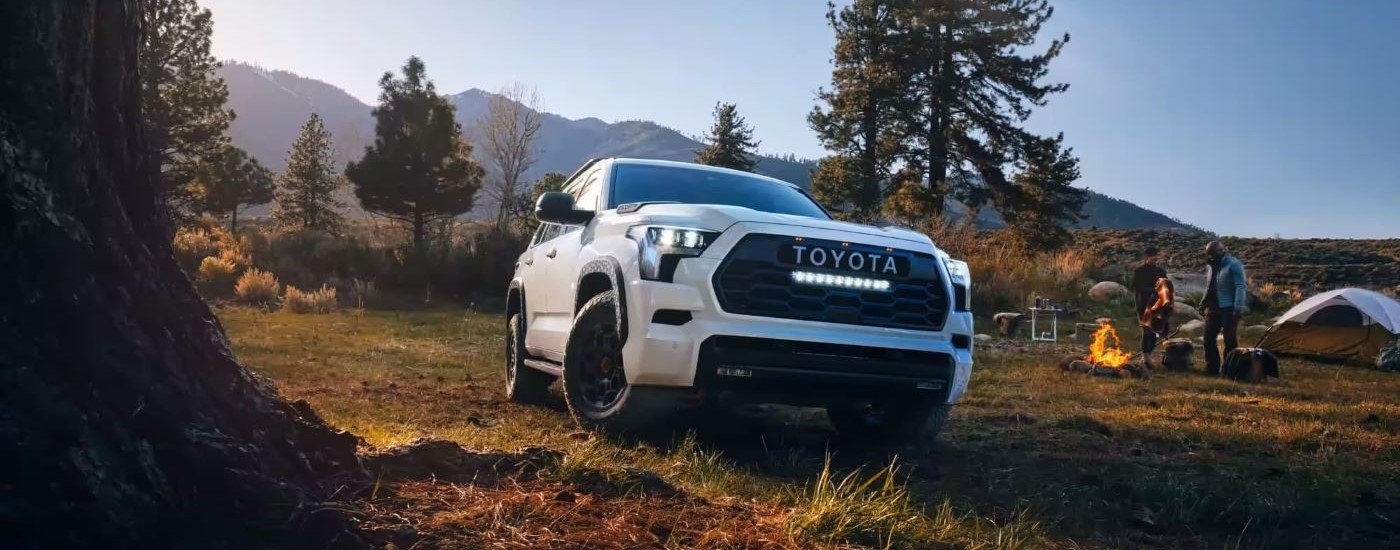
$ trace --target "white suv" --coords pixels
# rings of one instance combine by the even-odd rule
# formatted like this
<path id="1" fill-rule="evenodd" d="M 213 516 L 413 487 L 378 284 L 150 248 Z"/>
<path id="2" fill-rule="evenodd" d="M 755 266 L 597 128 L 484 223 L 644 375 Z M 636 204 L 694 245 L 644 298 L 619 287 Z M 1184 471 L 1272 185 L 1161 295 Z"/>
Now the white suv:
<path id="1" fill-rule="evenodd" d="M 876 227 L 836 221 L 800 188 L 782 181 L 745 172 L 677 162 L 627 159 L 594 159 L 572 174 L 563 192 L 543 194 L 535 208 L 541 224 L 528 249 L 519 257 L 508 293 L 507 395 L 517 402 L 538 402 L 555 379 L 561 377 L 568 407 L 577 421 L 586 427 L 637 430 L 662 427 L 678 412 L 729 399 L 826 408 L 833 425 L 844 434 L 876 437 L 894 443 L 935 436 L 966 387 L 972 366 L 973 319 L 970 310 L 968 266 L 943 254 L 924 234 L 891 227 Z"/>

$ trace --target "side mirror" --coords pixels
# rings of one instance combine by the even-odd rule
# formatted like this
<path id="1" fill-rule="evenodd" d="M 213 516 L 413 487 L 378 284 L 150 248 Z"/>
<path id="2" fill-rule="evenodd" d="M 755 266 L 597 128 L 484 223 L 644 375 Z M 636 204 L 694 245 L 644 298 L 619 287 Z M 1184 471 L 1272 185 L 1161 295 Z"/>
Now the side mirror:
<path id="1" fill-rule="evenodd" d="M 576 209 L 575 198 L 571 194 L 563 192 L 545 192 L 539 199 L 535 208 L 535 216 L 542 222 L 566 225 L 583 225 L 592 219 L 595 213 L 592 211 Z"/>

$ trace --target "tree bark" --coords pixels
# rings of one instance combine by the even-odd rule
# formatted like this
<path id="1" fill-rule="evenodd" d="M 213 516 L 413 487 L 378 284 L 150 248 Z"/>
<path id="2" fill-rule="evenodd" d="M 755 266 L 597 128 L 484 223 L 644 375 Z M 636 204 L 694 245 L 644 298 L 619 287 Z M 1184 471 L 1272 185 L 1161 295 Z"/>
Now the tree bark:
<path id="1" fill-rule="evenodd" d="M 325 546 L 327 529 L 338 531 L 345 525 L 338 513 L 314 513 L 308 506 L 328 495 L 326 480 L 337 475 L 361 475 L 353 435 L 332 432 L 307 408 L 288 404 L 268 385 L 241 367 L 230 353 L 223 329 L 176 263 L 169 240 L 169 220 L 157 200 L 159 177 L 141 120 L 137 59 L 141 13 L 137 0 L 0 2 L 0 70 L 8 84 L 0 104 L 0 267 L 0 453 L 8 464 L 0 472 L 0 530 L 9 547 L 204 547 Z"/>
<path id="2" fill-rule="evenodd" d="M 935 67 L 933 74 L 934 86 L 931 95 L 931 114 L 927 138 L 929 149 L 929 186 L 932 191 L 933 203 L 927 205 L 931 215 L 942 216 L 944 197 L 948 189 L 947 180 L 949 153 L 949 146 L 946 131 L 948 107 L 952 74 L 951 59 L 951 41 L 944 38 L 941 24 L 935 22 L 933 30 L 933 56 Z"/>
<path id="3" fill-rule="evenodd" d="M 423 211 L 419 210 L 414 212 L 412 227 L 412 238 L 415 251 L 422 251 L 425 238 L 426 228 L 426 223 Z"/>

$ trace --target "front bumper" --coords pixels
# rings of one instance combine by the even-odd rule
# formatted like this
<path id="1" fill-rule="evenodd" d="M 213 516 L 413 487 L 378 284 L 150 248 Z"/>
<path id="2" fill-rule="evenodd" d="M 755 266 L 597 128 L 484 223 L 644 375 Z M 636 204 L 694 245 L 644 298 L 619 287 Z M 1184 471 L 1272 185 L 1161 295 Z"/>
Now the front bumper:
<path id="1" fill-rule="evenodd" d="M 970 312 L 951 312 L 941 332 L 886 328 L 729 314 L 719 308 L 710 279 L 721 261 L 717 256 L 682 259 L 672 284 L 639 280 L 634 267 L 625 274 L 629 333 L 622 352 L 629 383 L 638 385 L 733 388 L 751 392 L 783 394 L 789 397 L 806 393 L 911 391 L 945 403 L 955 403 L 965 391 L 973 363 L 970 345 L 974 325 Z M 679 325 L 652 322 L 656 310 L 689 311 L 691 320 Z"/>

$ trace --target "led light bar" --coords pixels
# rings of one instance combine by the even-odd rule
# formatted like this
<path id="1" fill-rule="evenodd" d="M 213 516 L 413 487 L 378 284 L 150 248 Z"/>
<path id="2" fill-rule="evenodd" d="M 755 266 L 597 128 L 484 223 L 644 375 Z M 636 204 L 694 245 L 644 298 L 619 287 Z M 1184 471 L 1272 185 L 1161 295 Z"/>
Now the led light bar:
<path id="1" fill-rule="evenodd" d="M 859 290 L 877 291 L 886 292 L 891 290 L 891 285 L 888 280 L 876 279 L 826 273 L 820 273 L 801 271 L 793 271 L 790 276 L 795 283 L 807 285 L 832 287 Z"/>

